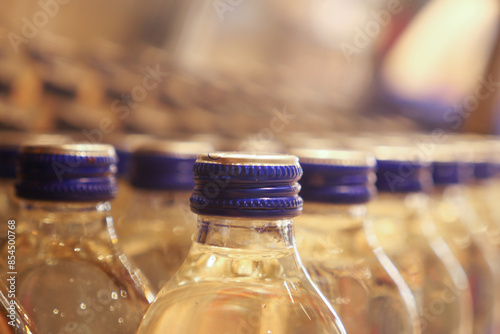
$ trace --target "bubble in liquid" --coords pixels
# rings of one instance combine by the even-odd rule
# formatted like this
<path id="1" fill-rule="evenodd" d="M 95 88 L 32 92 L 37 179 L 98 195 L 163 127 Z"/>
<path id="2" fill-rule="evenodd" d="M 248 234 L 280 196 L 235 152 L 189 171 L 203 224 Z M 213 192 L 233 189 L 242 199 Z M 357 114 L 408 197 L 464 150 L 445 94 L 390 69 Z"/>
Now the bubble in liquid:
<path id="1" fill-rule="evenodd" d="M 121 316 L 119 319 L 118 317 L 118 323 L 122 324 L 123 322 L 124 324 L 124 320 Z"/>
<path id="2" fill-rule="evenodd" d="M 53 312 L 54 316 L 55 315 L 59 314 L 59 310 L 58 309 L 54 309 Z"/>
<path id="3" fill-rule="evenodd" d="M 111 293 L 111 298 L 115 300 L 119 299 L 118 298 L 118 293 L 114 291 Z"/>
<path id="4" fill-rule="evenodd" d="M 87 307 L 85 303 L 81 303 L 80 306 L 81 309 L 84 310 L 87 308 Z"/>

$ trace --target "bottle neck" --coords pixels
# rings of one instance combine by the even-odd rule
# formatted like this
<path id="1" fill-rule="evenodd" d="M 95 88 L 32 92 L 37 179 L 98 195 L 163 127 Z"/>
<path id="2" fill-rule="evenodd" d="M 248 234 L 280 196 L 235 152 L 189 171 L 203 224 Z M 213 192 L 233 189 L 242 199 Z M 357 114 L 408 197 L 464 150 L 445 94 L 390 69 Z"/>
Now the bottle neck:
<path id="1" fill-rule="evenodd" d="M 321 229 L 330 231 L 335 230 L 351 229 L 357 227 L 361 228 L 363 224 L 363 220 L 367 212 L 367 208 L 365 204 L 339 204 L 329 203 L 309 202 L 304 204 L 303 214 L 297 218 L 297 224 L 302 227 L 307 227 L 317 229 Z"/>
<path id="2" fill-rule="evenodd" d="M 117 218 L 120 225 L 124 220 L 132 223 L 136 221 L 163 221 L 167 225 L 179 225 L 180 223 L 192 233 L 196 222 L 196 216 L 190 211 L 189 200 L 191 191 L 183 190 L 174 191 L 170 190 L 147 190 L 134 188 L 134 191 L 131 202 L 131 207 L 127 214 Z"/>
<path id="3" fill-rule="evenodd" d="M 100 234 L 105 229 L 113 236 L 115 235 L 113 221 L 110 214 L 111 206 L 109 202 L 93 202 L 71 203 L 62 202 L 42 201 L 21 200 L 19 217 L 20 221 L 19 228 L 21 233 L 25 230 L 34 231 L 41 236 L 51 236 L 55 239 L 63 240 L 67 238 L 72 238 L 84 236 L 92 237 Z"/>
<path id="4" fill-rule="evenodd" d="M 303 214 L 297 218 L 297 228 L 300 232 L 297 238 L 298 249 L 306 262 L 327 261 L 333 261 L 339 263 L 346 261 L 361 254 L 370 254 L 371 250 L 368 243 L 368 236 L 365 228 L 367 207 L 363 204 L 355 204 L 351 205 L 327 203 L 320 203 L 311 202 L 305 203 Z"/>
<path id="5" fill-rule="evenodd" d="M 205 216 L 198 216 L 197 230 L 194 236 L 194 242 L 199 245 L 215 247 L 234 250 L 239 250 L 254 253 L 261 253 L 287 250 L 292 251 L 295 244 L 293 223 L 292 219 L 278 219 L 274 220 L 260 219 L 229 218 Z"/>
<path id="6" fill-rule="evenodd" d="M 133 188 L 134 192 L 133 199 L 133 204 L 138 205 L 145 206 L 151 209 L 158 209 L 166 206 L 179 205 L 185 205 L 189 206 L 189 198 L 192 191 L 190 190 L 153 190 L 137 188 Z"/>
<path id="7" fill-rule="evenodd" d="M 403 221 L 409 221 L 411 217 L 424 211 L 427 210 L 429 199 L 428 194 L 421 192 L 413 192 L 409 193 L 379 193 L 372 203 L 370 204 L 369 209 L 370 214 L 377 216 L 397 218 Z"/>
<path id="8" fill-rule="evenodd" d="M 467 195 L 467 189 L 466 185 L 462 184 L 451 184 L 447 185 L 440 185 L 435 187 L 432 193 L 433 201 L 436 203 L 443 201 L 448 202 L 453 202 L 457 204 L 462 202 L 466 199 Z"/>

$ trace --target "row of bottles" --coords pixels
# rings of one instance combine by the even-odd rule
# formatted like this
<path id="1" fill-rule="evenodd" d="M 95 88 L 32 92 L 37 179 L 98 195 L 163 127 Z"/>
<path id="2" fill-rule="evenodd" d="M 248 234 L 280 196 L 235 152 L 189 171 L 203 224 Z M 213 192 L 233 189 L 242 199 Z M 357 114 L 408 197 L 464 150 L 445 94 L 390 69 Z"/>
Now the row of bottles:
<path id="1" fill-rule="evenodd" d="M 17 181 L 2 173 L 2 226 L 0 276 L 0 297 L 5 315 L 16 313 L 16 328 L 8 327 L 14 333 L 46 333 L 273 333 L 312 333 L 491 334 L 500 332 L 500 269 L 496 260 L 500 250 L 500 211 L 496 206 L 499 144 L 491 138 L 453 137 L 448 144 L 435 144 L 425 152 L 402 137 L 397 140 L 348 138 L 349 145 L 300 143 L 287 154 L 241 153 L 213 153 L 217 147 L 201 142 L 176 142 L 137 138 L 137 146 L 128 151 L 117 145 L 75 144 L 63 136 L 47 135 L 26 140 L 21 146 L 0 144 L 0 157 L 10 150 L 12 159 L 1 159 L 2 171 L 17 160 Z"/>

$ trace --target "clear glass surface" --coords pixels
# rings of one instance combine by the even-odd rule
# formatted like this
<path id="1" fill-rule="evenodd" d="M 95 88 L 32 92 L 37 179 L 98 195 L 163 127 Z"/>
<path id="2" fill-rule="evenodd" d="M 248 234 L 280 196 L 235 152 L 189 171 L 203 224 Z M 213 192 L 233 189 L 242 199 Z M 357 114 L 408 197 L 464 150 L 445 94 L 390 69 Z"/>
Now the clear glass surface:
<path id="1" fill-rule="evenodd" d="M 26 314 L 24 310 L 20 305 L 16 298 L 11 295 L 15 293 L 9 290 L 3 282 L 0 282 L 0 333 L 5 334 L 36 334 L 38 333 L 33 324 Z"/>
<path id="2" fill-rule="evenodd" d="M 471 217 L 474 213 L 464 193 L 465 189 L 457 184 L 443 188 L 436 188 L 431 198 L 432 215 L 439 233 L 450 247 L 464 269 L 467 275 L 472 294 L 472 300 L 474 315 L 474 326 L 473 333 L 493 333 L 495 305 L 495 297 L 499 290 L 496 286 L 495 269 L 490 262 L 483 246 L 470 230 Z"/>
<path id="3" fill-rule="evenodd" d="M 341 205 L 306 203 L 303 214 L 297 219 L 297 236 L 298 248 L 309 274 L 337 311 L 348 333 L 364 334 L 381 333 L 420 333 L 420 325 L 415 300 L 409 288 L 379 245 L 370 221 L 366 219 L 366 207 L 362 205 Z"/>
<path id="4" fill-rule="evenodd" d="M 189 208 L 189 200 L 190 192 L 184 191 L 158 191 L 134 190 L 129 210 L 118 219 L 116 226 L 117 233 L 122 247 L 126 255 L 131 259 L 150 281 L 155 291 L 159 291 L 168 280 L 172 277 L 182 264 L 186 257 L 191 245 L 191 239 L 196 227 L 196 217 Z"/>
<path id="5" fill-rule="evenodd" d="M 478 180 L 461 189 L 460 196 L 456 196 L 458 202 L 457 205 L 462 206 L 464 213 L 462 215 L 470 232 L 475 239 L 485 255 L 490 267 L 494 273 L 495 285 L 495 301 L 493 313 L 494 322 L 493 327 L 493 333 L 500 333 L 500 263 L 498 259 L 500 256 L 500 213 L 497 200 L 499 194 L 498 181 L 494 179 L 488 179 L 484 180 Z"/>
<path id="6" fill-rule="evenodd" d="M 199 217 L 197 229 L 187 259 L 177 273 L 161 291 L 147 312 L 138 332 L 140 334 L 168 333 L 173 334 L 241 334 L 305 334 L 345 333 L 340 321 L 331 307 L 317 290 L 305 273 L 295 247 L 293 224 L 291 220 L 270 220 L 228 219 L 213 217 Z"/>
<path id="7" fill-rule="evenodd" d="M 98 203 L 69 203 L 21 201 L 20 218 L 16 221 L 16 259 L 15 268 L 10 268 L 7 263 L 8 249 L 4 246 L 0 255 L 1 280 L 5 281 L 11 271 L 15 271 L 17 297 L 31 319 L 41 333 L 131 333 L 135 333 L 145 309 L 152 300 L 153 296 L 146 280 L 132 268 L 126 257 L 119 249 L 108 202 Z"/>
<path id="8" fill-rule="evenodd" d="M 442 334 L 448 333 L 461 334 L 467 334 L 472 332 L 473 317 L 471 305 L 471 293 L 465 272 L 448 246 L 437 232 L 435 224 L 430 215 L 428 195 L 421 193 L 381 193 L 375 201 L 369 206 L 369 210 L 375 221 L 375 229 L 379 242 L 404 278 L 416 298 L 421 320 L 423 333 Z"/>

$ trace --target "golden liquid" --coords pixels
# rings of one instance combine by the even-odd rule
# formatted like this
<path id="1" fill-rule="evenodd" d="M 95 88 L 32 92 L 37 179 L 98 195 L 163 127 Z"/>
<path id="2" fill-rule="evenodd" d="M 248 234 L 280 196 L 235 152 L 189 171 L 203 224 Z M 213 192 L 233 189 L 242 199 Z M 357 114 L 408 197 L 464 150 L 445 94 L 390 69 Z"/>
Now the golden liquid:
<path id="1" fill-rule="evenodd" d="M 0 283 L 0 333 L 5 334 L 36 334 L 38 333 L 17 300 L 18 299 L 12 299 L 6 286 L 2 283 Z"/>
<path id="2" fill-rule="evenodd" d="M 493 272 L 489 265 L 486 257 L 481 248 L 473 238 L 462 219 L 461 213 L 462 209 L 451 199 L 446 197 L 455 195 L 447 194 L 440 196 L 436 195 L 431 203 L 433 217 L 435 221 L 439 233 L 443 237 L 466 272 L 472 294 L 472 300 L 474 316 L 474 328 L 473 333 L 492 333 L 494 303 L 496 290 Z"/>
<path id="3" fill-rule="evenodd" d="M 70 260 L 55 260 L 50 265 L 44 264 L 34 266 L 18 275 L 17 280 L 17 295 L 19 300 L 26 308 L 27 313 L 42 333 L 128 333 L 133 334 L 141 321 L 142 310 L 136 296 L 130 295 L 130 290 L 124 283 L 119 281 L 113 274 L 90 262 Z"/>
<path id="4" fill-rule="evenodd" d="M 281 252 L 257 253 L 253 251 L 227 249 L 216 247 L 202 246 L 195 244 L 190 252 L 188 259 L 174 278 L 159 294 L 145 316 L 138 333 L 143 334 L 186 334 L 319 334 L 342 333 L 337 327 L 330 309 L 301 271 L 289 271 L 285 268 L 298 268 L 291 249 Z"/>
<path id="5" fill-rule="evenodd" d="M 76 214 L 71 212 L 63 214 L 42 215 L 38 216 L 34 213 L 30 217 L 40 224 L 28 224 L 22 220 L 18 222 L 16 241 L 16 296 L 30 318 L 36 326 L 40 333 L 51 333 L 134 334 L 140 323 L 144 311 L 152 295 L 147 287 L 140 285 L 140 279 L 131 268 L 126 258 L 115 248 L 116 240 L 107 228 L 112 228 L 112 221 L 109 216 L 104 222 L 104 215 L 99 212 L 81 212 Z M 7 255 L 7 247 L 4 247 L 0 255 L 0 265 L 2 269 L 1 280 L 5 281 L 8 276 Z"/>
<path id="6" fill-rule="evenodd" d="M 389 259 L 380 251 L 377 257 L 369 244 L 362 224 L 354 220 L 350 221 L 333 220 L 326 216 L 316 215 L 304 213 L 297 221 L 297 236 L 299 253 L 310 276 L 331 303 L 339 315 L 348 333 L 370 334 L 379 333 L 419 333 L 418 327 L 408 310 L 406 302 L 402 296 L 402 291 L 380 262 Z M 332 226 L 329 230 L 317 229 L 318 226 Z M 416 307 L 413 300 L 413 306 L 416 314 Z"/>
<path id="7" fill-rule="evenodd" d="M 159 291 L 175 273 L 179 269 L 186 257 L 191 245 L 191 237 L 194 231 L 196 220 L 195 216 L 190 211 L 186 203 L 188 196 L 183 193 L 177 198 L 173 197 L 163 201 L 157 197 L 151 199 L 159 202 L 155 204 L 147 203 L 143 206 L 135 204 L 131 211 L 122 216 L 116 225 L 117 234 L 124 252 L 149 280 L 155 292 Z M 186 200 L 180 203 L 181 198 Z M 147 201 L 148 197 L 141 200 Z"/>
<path id="8" fill-rule="evenodd" d="M 325 264 L 309 262 L 305 259 L 307 269 L 311 277 L 332 304 L 342 321 L 348 332 L 363 333 L 412 333 L 411 323 L 408 319 L 406 308 L 394 284 L 385 271 L 381 268 L 373 270 L 376 266 L 370 265 L 347 266 L 343 268 L 328 268 Z"/>
<path id="9" fill-rule="evenodd" d="M 488 179 L 488 182 L 479 182 L 470 185 L 463 191 L 466 198 L 471 206 L 468 216 L 468 222 L 467 226 L 470 232 L 480 247 L 482 252 L 486 257 L 490 268 L 493 272 L 495 283 L 495 304 L 493 312 L 494 323 L 492 333 L 500 333 L 500 263 L 498 259 L 500 256 L 500 211 L 498 208 L 497 200 L 499 192 L 498 187 L 498 181 Z"/>
<path id="10" fill-rule="evenodd" d="M 155 292 L 159 291 L 175 273 L 185 259 L 190 245 L 189 243 L 180 244 L 177 240 L 163 240 L 161 244 L 156 243 L 152 245 L 153 240 L 144 239 L 142 245 L 136 240 L 131 244 L 124 243 L 124 251 L 134 263 L 149 280 Z"/>
<path id="11" fill-rule="evenodd" d="M 453 262 L 457 259 L 446 259 L 447 254 L 453 254 L 439 252 L 444 245 L 439 244 L 444 241 L 436 234 L 435 226 L 432 221 L 425 221 L 426 217 L 420 210 L 426 210 L 421 206 L 412 206 L 408 203 L 419 201 L 418 194 L 401 195 L 387 194 L 381 194 L 377 200 L 370 206 L 370 211 L 374 217 L 375 232 L 382 247 L 410 287 L 418 305 L 422 327 L 422 333 L 437 334 L 451 334 L 468 333 L 470 329 L 470 320 L 463 319 L 464 313 L 462 313 L 464 308 L 471 312 L 467 305 L 470 301 L 468 288 L 465 280 L 457 281 L 456 276 L 463 273 L 453 269 Z M 434 233 L 429 233 L 429 229 L 434 229 Z M 430 228 L 424 224 L 433 224 Z"/>

